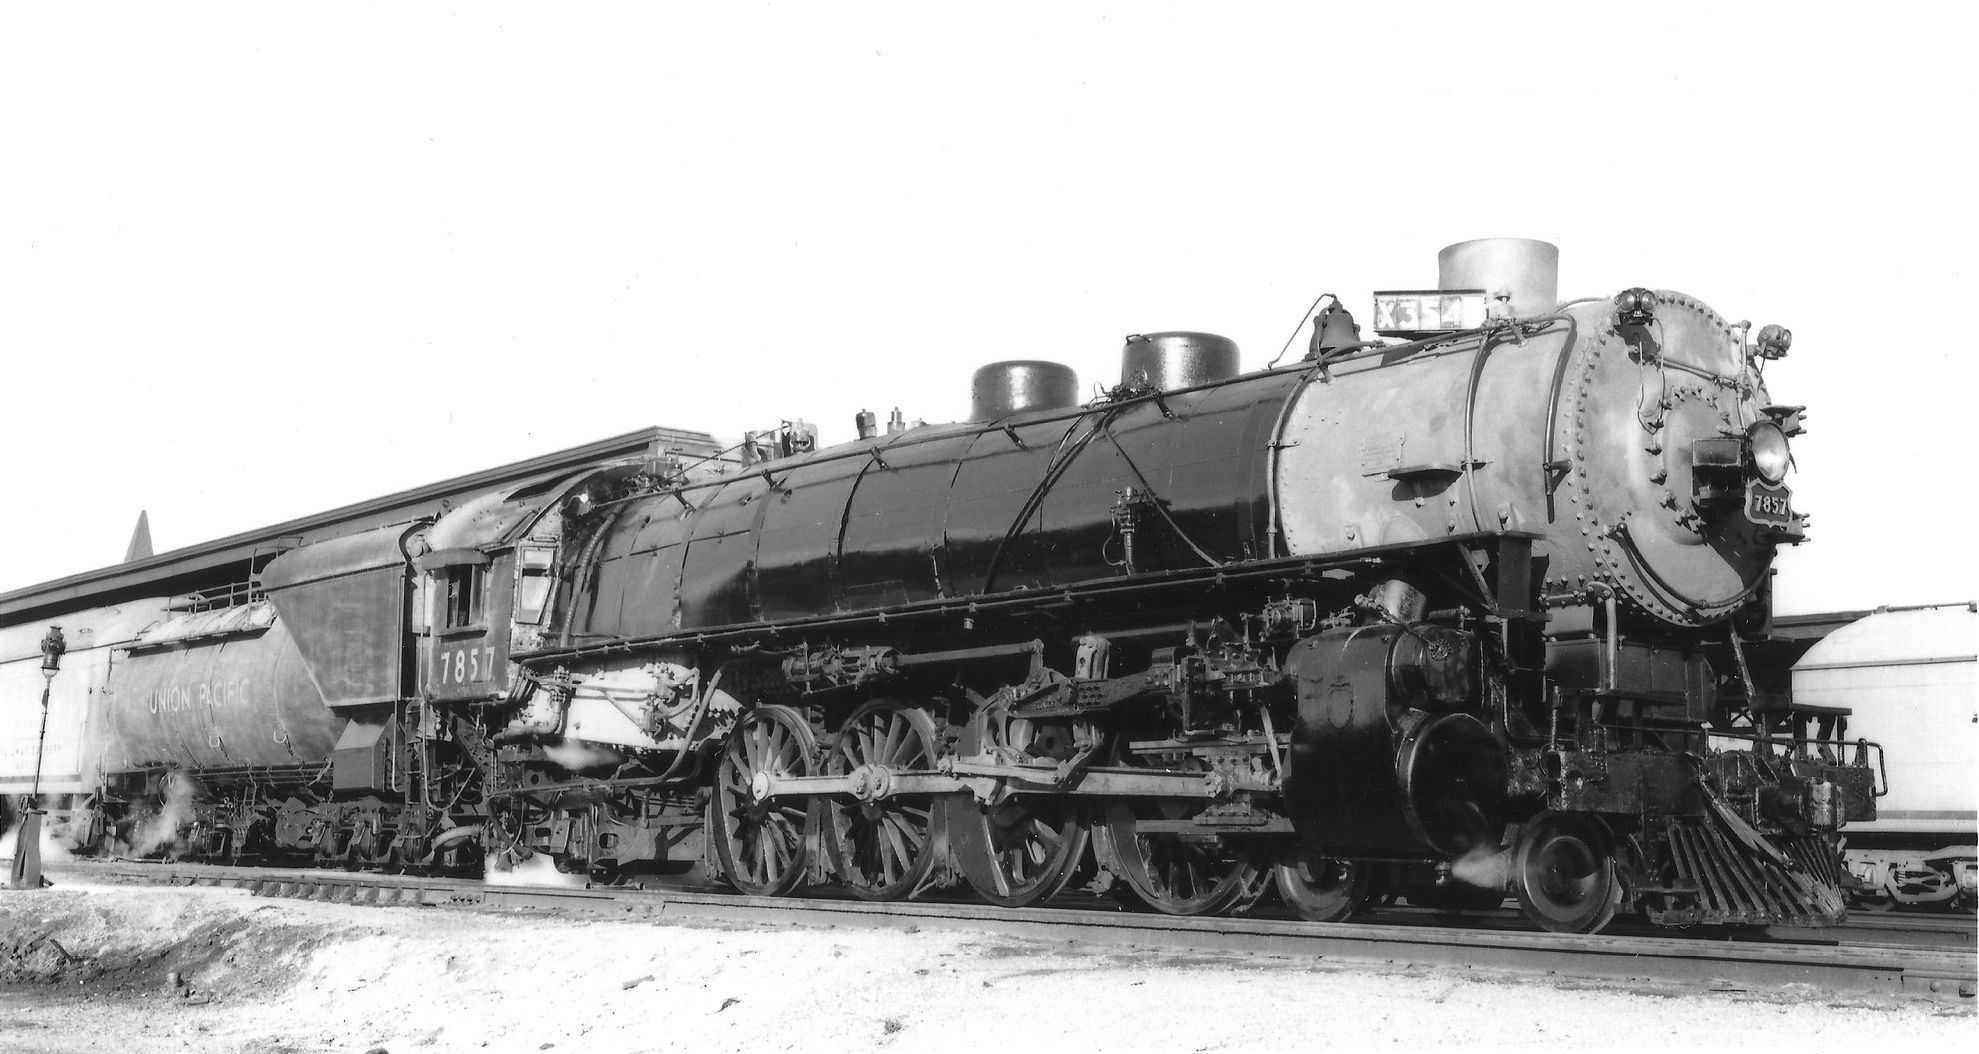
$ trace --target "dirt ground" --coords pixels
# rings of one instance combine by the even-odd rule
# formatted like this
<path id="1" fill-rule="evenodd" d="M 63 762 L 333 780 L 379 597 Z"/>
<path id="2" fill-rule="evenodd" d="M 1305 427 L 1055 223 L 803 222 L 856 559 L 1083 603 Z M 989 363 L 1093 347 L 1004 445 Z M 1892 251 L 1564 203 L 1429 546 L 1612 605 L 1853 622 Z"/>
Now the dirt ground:
<path id="1" fill-rule="evenodd" d="M 1086 947 L 975 934 L 590 921 L 411 907 L 382 908 L 258 898 L 234 889 L 67 885 L 35 893 L 0 892 L 0 1051 L 141 1054 L 194 1050 L 248 1054 L 512 1052 L 985 1050 L 1142 1051 L 1562 1048 L 1957 1049 L 1979 1034 L 1971 1007 L 1837 1001 L 1801 992 L 1654 996 L 1561 981 L 1517 981 L 1439 969 L 1376 969 L 1293 957 Z"/>

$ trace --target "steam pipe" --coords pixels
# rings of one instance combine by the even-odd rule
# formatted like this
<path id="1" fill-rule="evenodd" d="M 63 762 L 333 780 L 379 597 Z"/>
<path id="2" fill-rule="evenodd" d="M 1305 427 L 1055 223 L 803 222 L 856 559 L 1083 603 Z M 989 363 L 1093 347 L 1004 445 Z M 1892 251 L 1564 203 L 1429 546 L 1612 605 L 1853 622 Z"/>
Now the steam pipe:
<path id="1" fill-rule="evenodd" d="M 725 665 L 718 668 L 701 694 L 692 716 L 684 727 L 682 733 L 682 746 L 675 754 L 669 765 L 659 778 L 663 782 L 674 777 L 688 758 L 692 755 L 691 738 L 695 730 L 701 722 L 726 669 Z"/>
<path id="2" fill-rule="evenodd" d="M 455 843 L 480 834 L 484 825 L 478 824 L 453 827 L 443 832 L 432 841 L 429 852 L 435 854 Z"/>
<path id="3" fill-rule="evenodd" d="M 1616 591 L 1606 582 L 1595 582 L 1588 585 L 1588 593 L 1599 593 L 1603 598 L 1606 623 L 1605 630 L 1604 651 L 1605 655 L 1602 690 L 1608 692 L 1616 691 L 1619 685 L 1617 673 L 1619 654 L 1618 604 Z"/>

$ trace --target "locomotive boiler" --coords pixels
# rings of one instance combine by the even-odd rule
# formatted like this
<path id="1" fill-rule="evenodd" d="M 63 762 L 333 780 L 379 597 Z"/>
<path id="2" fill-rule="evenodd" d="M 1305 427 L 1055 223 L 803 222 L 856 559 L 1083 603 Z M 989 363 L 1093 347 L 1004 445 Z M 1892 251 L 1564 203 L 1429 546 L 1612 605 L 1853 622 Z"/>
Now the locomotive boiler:
<path id="1" fill-rule="evenodd" d="M 1240 910 L 1270 885 L 1308 918 L 1341 918 L 1375 889 L 1448 908 L 1497 903 L 1509 890 L 1539 926 L 1592 931 L 1623 907 L 1660 924 L 1838 921 L 1842 914 L 1836 828 L 1875 810 L 1868 744 L 1844 745 L 1845 719 L 1762 704 L 1742 674 L 1742 641 L 1765 632 L 1773 552 L 1805 534 L 1784 481 L 1803 410 L 1770 399 L 1762 371 L 1791 346 L 1785 329 L 1728 322 L 1691 297 L 1659 289 L 1558 304 L 1550 245 L 1496 239 L 1446 248 L 1437 289 L 1377 293 L 1374 341 L 1337 306 L 1318 318 L 1304 362 L 1241 375 L 1233 344 L 1205 333 L 1130 337 L 1120 383 L 1082 406 L 1063 367 L 1029 360 L 984 367 L 969 422 L 896 428 L 824 450 L 801 425 L 748 441 L 733 462 L 573 484 L 528 527 L 544 607 L 512 633 L 513 684 L 486 699 L 497 783 L 514 808 L 489 820 L 501 845 L 551 852 L 571 867 L 617 870 L 698 821 L 719 874 L 746 893 L 777 894 L 823 880 L 887 900 L 960 879 L 999 904 L 1033 904 L 1063 889 L 1090 856 L 1107 880 L 1163 912 Z M 557 762 L 554 754 L 587 745 L 602 760 Z"/>

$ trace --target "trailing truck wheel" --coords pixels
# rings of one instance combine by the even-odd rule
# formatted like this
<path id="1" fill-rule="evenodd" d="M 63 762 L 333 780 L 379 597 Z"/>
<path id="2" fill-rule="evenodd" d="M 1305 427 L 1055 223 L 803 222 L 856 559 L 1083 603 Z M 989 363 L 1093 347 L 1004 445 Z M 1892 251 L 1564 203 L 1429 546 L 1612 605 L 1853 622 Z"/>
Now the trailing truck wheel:
<path id="1" fill-rule="evenodd" d="M 808 776 L 816 744 L 809 725 L 797 711 L 785 706 L 762 706 L 745 713 L 731 732 L 718 765 L 710 809 L 709 828 L 724 877 L 741 892 L 761 897 L 787 894 L 803 880 L 809 861 L 808 803 L 802 798 L 758 798 L 756 776 Z"/>
<path id="2" fill-rule="evenodd" d="M 1346 919 L 1366 902 L 1370 883 L 1367 869 L 1351 861 L 1315 857 L 1305 852 L 1300 852 L 1273 869 L 1274 885 L 1284 903 L 1303 919 L 1319 922 L 1337 922 Z"/>
<path id="3" fill-rule="evenodd" d="M 1546 812 L 1521 828 L 1513 860 L 1513 881 L 1524 916 L 1542 928 L 1556 933 L 1596 933 L 1612 919 L 1621 900 L 1621 887 L 1607 837 L 1595 821 L 1567 814 Z"/>

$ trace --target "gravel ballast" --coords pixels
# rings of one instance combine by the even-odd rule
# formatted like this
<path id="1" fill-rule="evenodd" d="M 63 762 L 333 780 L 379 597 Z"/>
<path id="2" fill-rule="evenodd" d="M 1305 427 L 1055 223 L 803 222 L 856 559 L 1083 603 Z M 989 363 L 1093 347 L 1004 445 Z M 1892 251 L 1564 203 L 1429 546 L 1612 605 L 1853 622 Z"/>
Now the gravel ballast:
<path id="1" fill-rule="evenodd" d="M 403 907 L 382 908 L 253 897 L 240 889 L 67 885 L 38 892 L 0 892 L 0 1051 L 138 1054 L 184 1050 L 269 1053 L 458 1051 L 1135 1051 L 1585 1048 L 1944 1049 L 1979 1036 L 1970 1006 L 1837 1000 L 1808 991 L 1647 993 L 1555 979 L 1476 975 L 1448 969 L 1371 967 L 1282 956 L 1085 946 L 961 932 L 906 932 L 591 920 Z"/>

